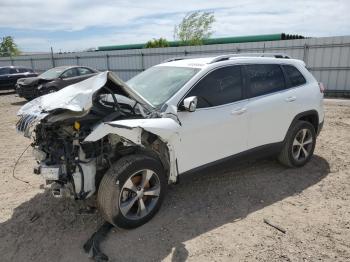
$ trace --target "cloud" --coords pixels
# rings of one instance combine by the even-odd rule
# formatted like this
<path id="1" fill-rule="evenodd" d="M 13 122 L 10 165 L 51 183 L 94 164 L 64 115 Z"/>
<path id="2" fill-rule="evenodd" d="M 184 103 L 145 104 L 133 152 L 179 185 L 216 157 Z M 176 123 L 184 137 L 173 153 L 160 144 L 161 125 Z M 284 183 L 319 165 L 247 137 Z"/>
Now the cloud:
<path id="1" fill-rule="evenodd" d="M 325 36 L 350 34 L 348 15 L 350 11 L 350 1 L 344 0 L 287 0 L 281 1 L 267 0 L 263 1 L 245 0 L 228 1 L 222 0 L 211 1 L 207 0 L 164 0 L 160 1 L 122 0 L 117 1 L 107 0 L 101 2 L 89 0 L 68 0 L 52 1 L 30 0 L 0 0 L 0 36 L 6 34 L 13 35 L 21 48 L 30 51 L 40 51 L 49 50 L 51 45 L 57 50 L 77 50 L 97 46 L 112 44 L 141 43 L 155 37 L 165 37 L 172 41 L 174 25 L 179 23 L 185 14 L 194 10 L 211 10 L 215 12 L 216 22 L 214 26 L 215 36 L 224 36 L 281 33 L 281 32 L 303 34 L 309 36 Z"/>

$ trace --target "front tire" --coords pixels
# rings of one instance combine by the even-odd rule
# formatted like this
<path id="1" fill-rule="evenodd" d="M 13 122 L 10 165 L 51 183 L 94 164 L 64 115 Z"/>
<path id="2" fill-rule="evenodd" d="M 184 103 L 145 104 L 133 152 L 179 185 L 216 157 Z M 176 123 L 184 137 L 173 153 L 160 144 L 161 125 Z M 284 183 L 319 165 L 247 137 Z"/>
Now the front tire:
<path id="1" fill-rule="evenodd" d="M 279 162 L 289 167 L 300 167 L 306 164 L 311 158 L 313 154 L 316 143 L 316 134 L 314 126 L 310 123 L 305 121 L 298 121 L 292 128 L 288 134 L 283 148 L 281 152 L 278 157 Z"/>
<path id="2" fill-rule="evenodd" d="M 102 179 L 99 187 L 97 200 L 99 209 L 102 215 L 109 223 L 122 228 L 134 228 L 142 225 L 147 222 L 158 212 L 167 190 L 167 184 L 165 172 L 159 160 L 145 155 L 130 155 L 122 158 L 113 164 Z"/>
<path id="3" fill-rule="evenodd" d="M 25 100 L 30 101 L 34 99 L 34 97 L 23 97 Z"/>

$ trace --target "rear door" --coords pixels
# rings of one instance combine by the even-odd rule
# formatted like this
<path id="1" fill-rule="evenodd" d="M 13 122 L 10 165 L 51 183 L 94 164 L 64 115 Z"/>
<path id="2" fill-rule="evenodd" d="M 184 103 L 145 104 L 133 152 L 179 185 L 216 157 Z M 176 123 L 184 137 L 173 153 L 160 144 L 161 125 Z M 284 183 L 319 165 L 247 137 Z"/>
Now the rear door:
<path id="1" fill-rule="evenodd" d="M 247 105 L 248 113 L 248 148 L 250 149 L 269 144 L 271 144 L 283 141 L 287 131 L 295 115 L 296 110 L 295 106 L 295 102 L 297 98 L 295 89 L 289 88 L 281 66 L 277 64 L 252 64 L 243 66 L 244 67 L 248 83 L 248 93 L 249 101 Z"/>
<path id="2" fill-rule="evenodd" d="M 79 74 L 77 68 L 72 68 L 68 69 L 61 74 L 61 80 L 59 84 L 59 88 L 63 88 L 69 85 L 79 82 L 80 80 Z"/>
<path id="3" fill-rule="evenodd" d="M 247 101 L 244 96 L 244 87 L 241 66 L 228 66 L 214 70 L 199 81 L 185 97 L 197 96 L 198 100 L 197 109 L 193 112 L 181 111 L 181 102 L 179 108 L 178 117 L 182 124 L 179 132 L 181 137 L 180 148 L 177 152 L 178 166 L 180 173 L 199 167 L 230 156 L 246 150 L 247 146 L 247 118 L 246 105 Z"/>
<path id="4" fill-rule="evenodd" d="M 78 69 L 77 67 L 79 78 L 82 80 L 84 80 L 92 76 L 96 73 L 91 70 L 91 69 L 84 67 L 79 67 Z"/>

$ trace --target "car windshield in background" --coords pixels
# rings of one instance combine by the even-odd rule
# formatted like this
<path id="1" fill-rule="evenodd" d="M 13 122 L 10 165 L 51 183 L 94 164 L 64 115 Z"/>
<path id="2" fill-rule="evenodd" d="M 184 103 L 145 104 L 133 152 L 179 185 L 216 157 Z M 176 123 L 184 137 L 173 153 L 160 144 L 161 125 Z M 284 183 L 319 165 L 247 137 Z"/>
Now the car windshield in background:
<path id="1" fill-rule="evenodd" d="M 141 73 L 128 81 L 127 80 L 127 84 L 138 93 L 145 99 L 155 107 L 159 107 L 175 94 L 178 90 L 196 74 L 200 69 L 195 68 L 183 67 L 156 66 L 149 69 Z"/>
<path id="2" fill-rule="evenodd" d="M 39 77 L 45 79 L 54 79 L 59 77 L 63 71 L 63 69 L 53 68 L 41 74 Z"/>

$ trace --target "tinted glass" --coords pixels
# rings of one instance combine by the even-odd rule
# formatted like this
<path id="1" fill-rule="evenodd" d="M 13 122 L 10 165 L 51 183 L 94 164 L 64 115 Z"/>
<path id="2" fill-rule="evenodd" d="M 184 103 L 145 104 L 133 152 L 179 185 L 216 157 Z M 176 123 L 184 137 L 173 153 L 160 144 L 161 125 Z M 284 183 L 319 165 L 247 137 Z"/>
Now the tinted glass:
<path id="1" fill-rule="evenodd" d="M 298 69 L 293 66 L 289 65 L 283 65 L 283 67 L 288 78 L 289 78 L 291 86 L 289 87 L 293 87 L 305 84 L 306 82 L 305 78 L 304 77 L 300 72 Z"/>
<path id="2" fill-rule="evenodd" d="M 243 84 L 240 66 L 232 66 L 218 69 L 212 72 L 202 79 L 189 93 L 187 97 L 193 96 L 197 96 L 198 101 L 197 108 L 202 108 L 221 105 L 231 103 L 242 99 L 243 95 Z"/>
<path id="3" fill-rule="evenodd" d="M 10 74 L 17 74 L 18 73 L 18 69 L 12 68 L 10 68 Z"/>
<path id="4" fill-rule="evenodd" d="M 10 71 L 9 68 L 0 68 L 0 75 L 4 75 L 9 74 Z"/>
<path id="5" fill-rule="evenodd" d="M 262 95 L 267 94 L 281 90 L 285 88 L 285 81 L 283 73 L 279 65 L 273 65 L 257 64 L 255 65 L 247 65 L 246 68 L 247 75 L 250 81 L 250 96 L 253 97 Z"/>
<path id="6" fill-rule="evenodd" d="M 20 73 L 24 73 L 30 71 L 28 69 L 22 68 L 18 68 L 18 70 Z"/>
<path id="7" fill-rule="evenodd" d="M 68 78 L 77 76 L 77 70 L 75 68 L 71 68 L 73 69 L 70 69 L 64 72 L 61 76 L 63 78 Z"/>
<path id="8" fill-rule="evenodd" d="M 83 75 L 92 74 L 93 73 L 90 69 L 86 68 L 78 68 L 79 75 Z"/>

